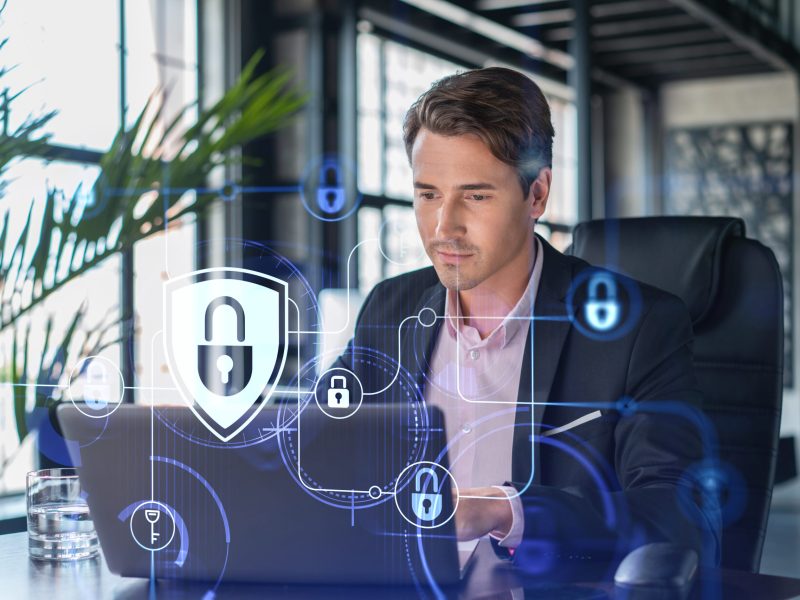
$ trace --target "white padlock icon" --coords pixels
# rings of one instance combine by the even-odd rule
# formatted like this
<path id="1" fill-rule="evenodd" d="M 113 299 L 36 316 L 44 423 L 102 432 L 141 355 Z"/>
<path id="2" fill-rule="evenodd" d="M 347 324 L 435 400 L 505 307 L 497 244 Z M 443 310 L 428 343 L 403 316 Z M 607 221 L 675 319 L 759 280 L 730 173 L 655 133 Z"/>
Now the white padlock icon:
<path id="1" fill-rule="evenodd" d="M 347 379 L 343 376 L 332 376 L 330 382 L 330 387 L 327 393 L 327 399 L 328 407 L 335 408 L 348 408 L 350 404 L 350 392 L 347 386 Z M 337 380 L 341 380 L 341 387 L 336 387 Z"/>
<path id="2" fill-rule="evenodd" d="M 99 360 L 91 360 L 87 368 L 87 373 L 86 382 L 84 386 L 84 400 L 88 407 L 95 410 L 100 410 L 105 409 L 111 398 L 111 387 L 108 381 L 107 369 L 105 364 Z"/>

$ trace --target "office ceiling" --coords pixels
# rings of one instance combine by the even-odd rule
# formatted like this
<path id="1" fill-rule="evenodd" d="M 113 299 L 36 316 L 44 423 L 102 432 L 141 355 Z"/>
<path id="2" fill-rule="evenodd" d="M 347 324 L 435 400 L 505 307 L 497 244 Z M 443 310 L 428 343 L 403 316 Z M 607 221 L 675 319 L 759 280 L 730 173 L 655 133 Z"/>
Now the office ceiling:
<path id="1" fill-rule="evenodd" d="M 757 20 L 747 16 L 728 0 L 591 0 L 590 5 L 592 66 L 608 74 L 647 87 L 673 80 L 759 73 L 796 68 L 800 63 L 798 49 L 783 40 Z M 538 40 L 547 47 L 568 52 L 570 43 L 575 34 L 575 12 L 572 0 L 471 0 L 458 3 L 470 11 Z"/>

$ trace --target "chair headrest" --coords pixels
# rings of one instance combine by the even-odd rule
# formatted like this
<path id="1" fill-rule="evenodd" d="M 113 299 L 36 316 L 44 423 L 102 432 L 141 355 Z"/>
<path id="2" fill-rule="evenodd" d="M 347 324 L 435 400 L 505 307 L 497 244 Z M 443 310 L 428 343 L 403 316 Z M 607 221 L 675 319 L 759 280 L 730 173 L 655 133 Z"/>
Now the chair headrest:
<path id="1" fill-rule="evenodd" d="M 595 220 L 578 224 L 573 230 L 572 254 L 598 266 L 602 266 L 627 275 L 680 297 L 688 307 L 693 323 L 700 322 L 710 309 L 718 290 L 722 246 L 728 238 L 745 236 L 745 225 L 741 219 L 726 217 L 647 217 L 640 218 Z"/>

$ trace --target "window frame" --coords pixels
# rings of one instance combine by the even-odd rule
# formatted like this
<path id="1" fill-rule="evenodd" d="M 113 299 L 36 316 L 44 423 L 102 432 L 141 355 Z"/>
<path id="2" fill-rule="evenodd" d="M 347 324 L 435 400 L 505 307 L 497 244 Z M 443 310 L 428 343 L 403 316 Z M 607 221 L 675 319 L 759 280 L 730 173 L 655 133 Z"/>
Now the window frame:
<path id="1" fill-rule="evenodd" d="M 135 378 L 134 370 L 136 349 L 134 343 L 135 293 L 134 248 L 121 251 L 118 272 L 120 329 L 121 339 L 119 343 L 120 359 L 119 367 L 124 380 L 133 382 Z M 117 43 L 118 66 L 116 74 L 119 91 L 119 104 L 117 108 L 117 129 L 127 125 L 128 109 L 128 49 L 126 11 L 127 0 L 116 0 L 118 13 L 117 28 Z M 30 158 L 48 161 L 56 160 L 88 167 L 99 166 L 104 152 L 75 145 L 47 142 L 30 154 Z M 203 12 L 203 0 L 191 0 L 186 3 L 194 12 L 194 66 L 196 71 L 194 95 L 198 102 L 202 101 L 203 68 L 203 29 L 202 24 Z M 0 497 L 0 509 L 7 506 L 8 510 L 0 511 L 0 533 L 19 531 L 24 531 L 25 519 L 16 514 L 20 493 L 2 493 Z M 0 115 L 0 121 L 7 123 L 13 110 L 13 105 Z M 132 403 L 136 400 L 133 388 L 125 397 L 125 403 Z"/>

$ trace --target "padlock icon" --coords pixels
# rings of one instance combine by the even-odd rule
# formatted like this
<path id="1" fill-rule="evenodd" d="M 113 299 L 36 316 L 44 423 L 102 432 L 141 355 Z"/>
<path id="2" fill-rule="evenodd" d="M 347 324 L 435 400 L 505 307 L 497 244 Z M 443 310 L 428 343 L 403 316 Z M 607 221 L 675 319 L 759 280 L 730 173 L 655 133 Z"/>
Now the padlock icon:
<path id="1" fill-rule="evenodd" d="M 327 392 L 327 403 L 329 408 L 348 408 L 350 404 L 350 391 L 347 387 L 347 379 L 343 376 L 332 376 L 330 382 L 330 387 Z M 337 380 L 341 381 L 341 387 L 336 387 Z"/>
<path id="2" fill-rule="evenodd" d="M 102 410 L 106 408 L 111 399 L 111 387 L 108 381 L 108 374 L 106 366 L 101 360 L 97 360 L 91 359 L 87 367 L 86 376 L 86 381 L 83 391 L 83 399 L 87 406 L 94 410 Z"/>
<path id="3" fill-rule="evenodd" d="M 251 379 L 252 373 L 252 346 L 244 344 L 245 338 L 245 315 L 241 304 L 235 299 L 229 296 L 220 296 L 211 301 L 205 310 L 204 329 L 204 337 L 207 344 L 198 344 L 198 372 L 203 383 L 208 390 L 220 396 L 232 396 L 243 390 Z M 217 311 L 224 306 L 232 308 L 235 315 L 235 342 L 232 337 L 230 328 L 222 332 L 214 331 L 214 317 Z"/>
<path id="4" fill-rule="evenodd" d="M 440 492 L 439 479 L 437 474 L 431 467 L 424 467 L 417 471 L 415 479 L 415 492 L 412 493 L 412 509 L 415 515 L 421 520 L 428 522 L 435 520 L 441 514 L 442 508 L 442 495 Z M 433 493 L 427 492 L 423 492 L 422 479 L 422 475 L 428 473 L 432 482 Z"/>
<path id="5" fill-rule="evenodd" d="M 588 298 L 584 307 L 585 319 L 592 328 L 598 331 L 608 331 L 618 324 L 620 313 L 620 307 L 617 298 L 617 290 L 615 281 L 609 273 L 599 271 L 591 276 L 588 286 Z"/>
<path id="6" fill-rule="evenodd" d="M 341 181 L 340 170 L 338 164 L 334 161 L 325 161 L 320 171 L 319 186 L 317 192 L 317 203 L 319 207 L 324 213 L 331 214 L 337 213 L 344 207 L 345 201 L 345 191 Z"/>

